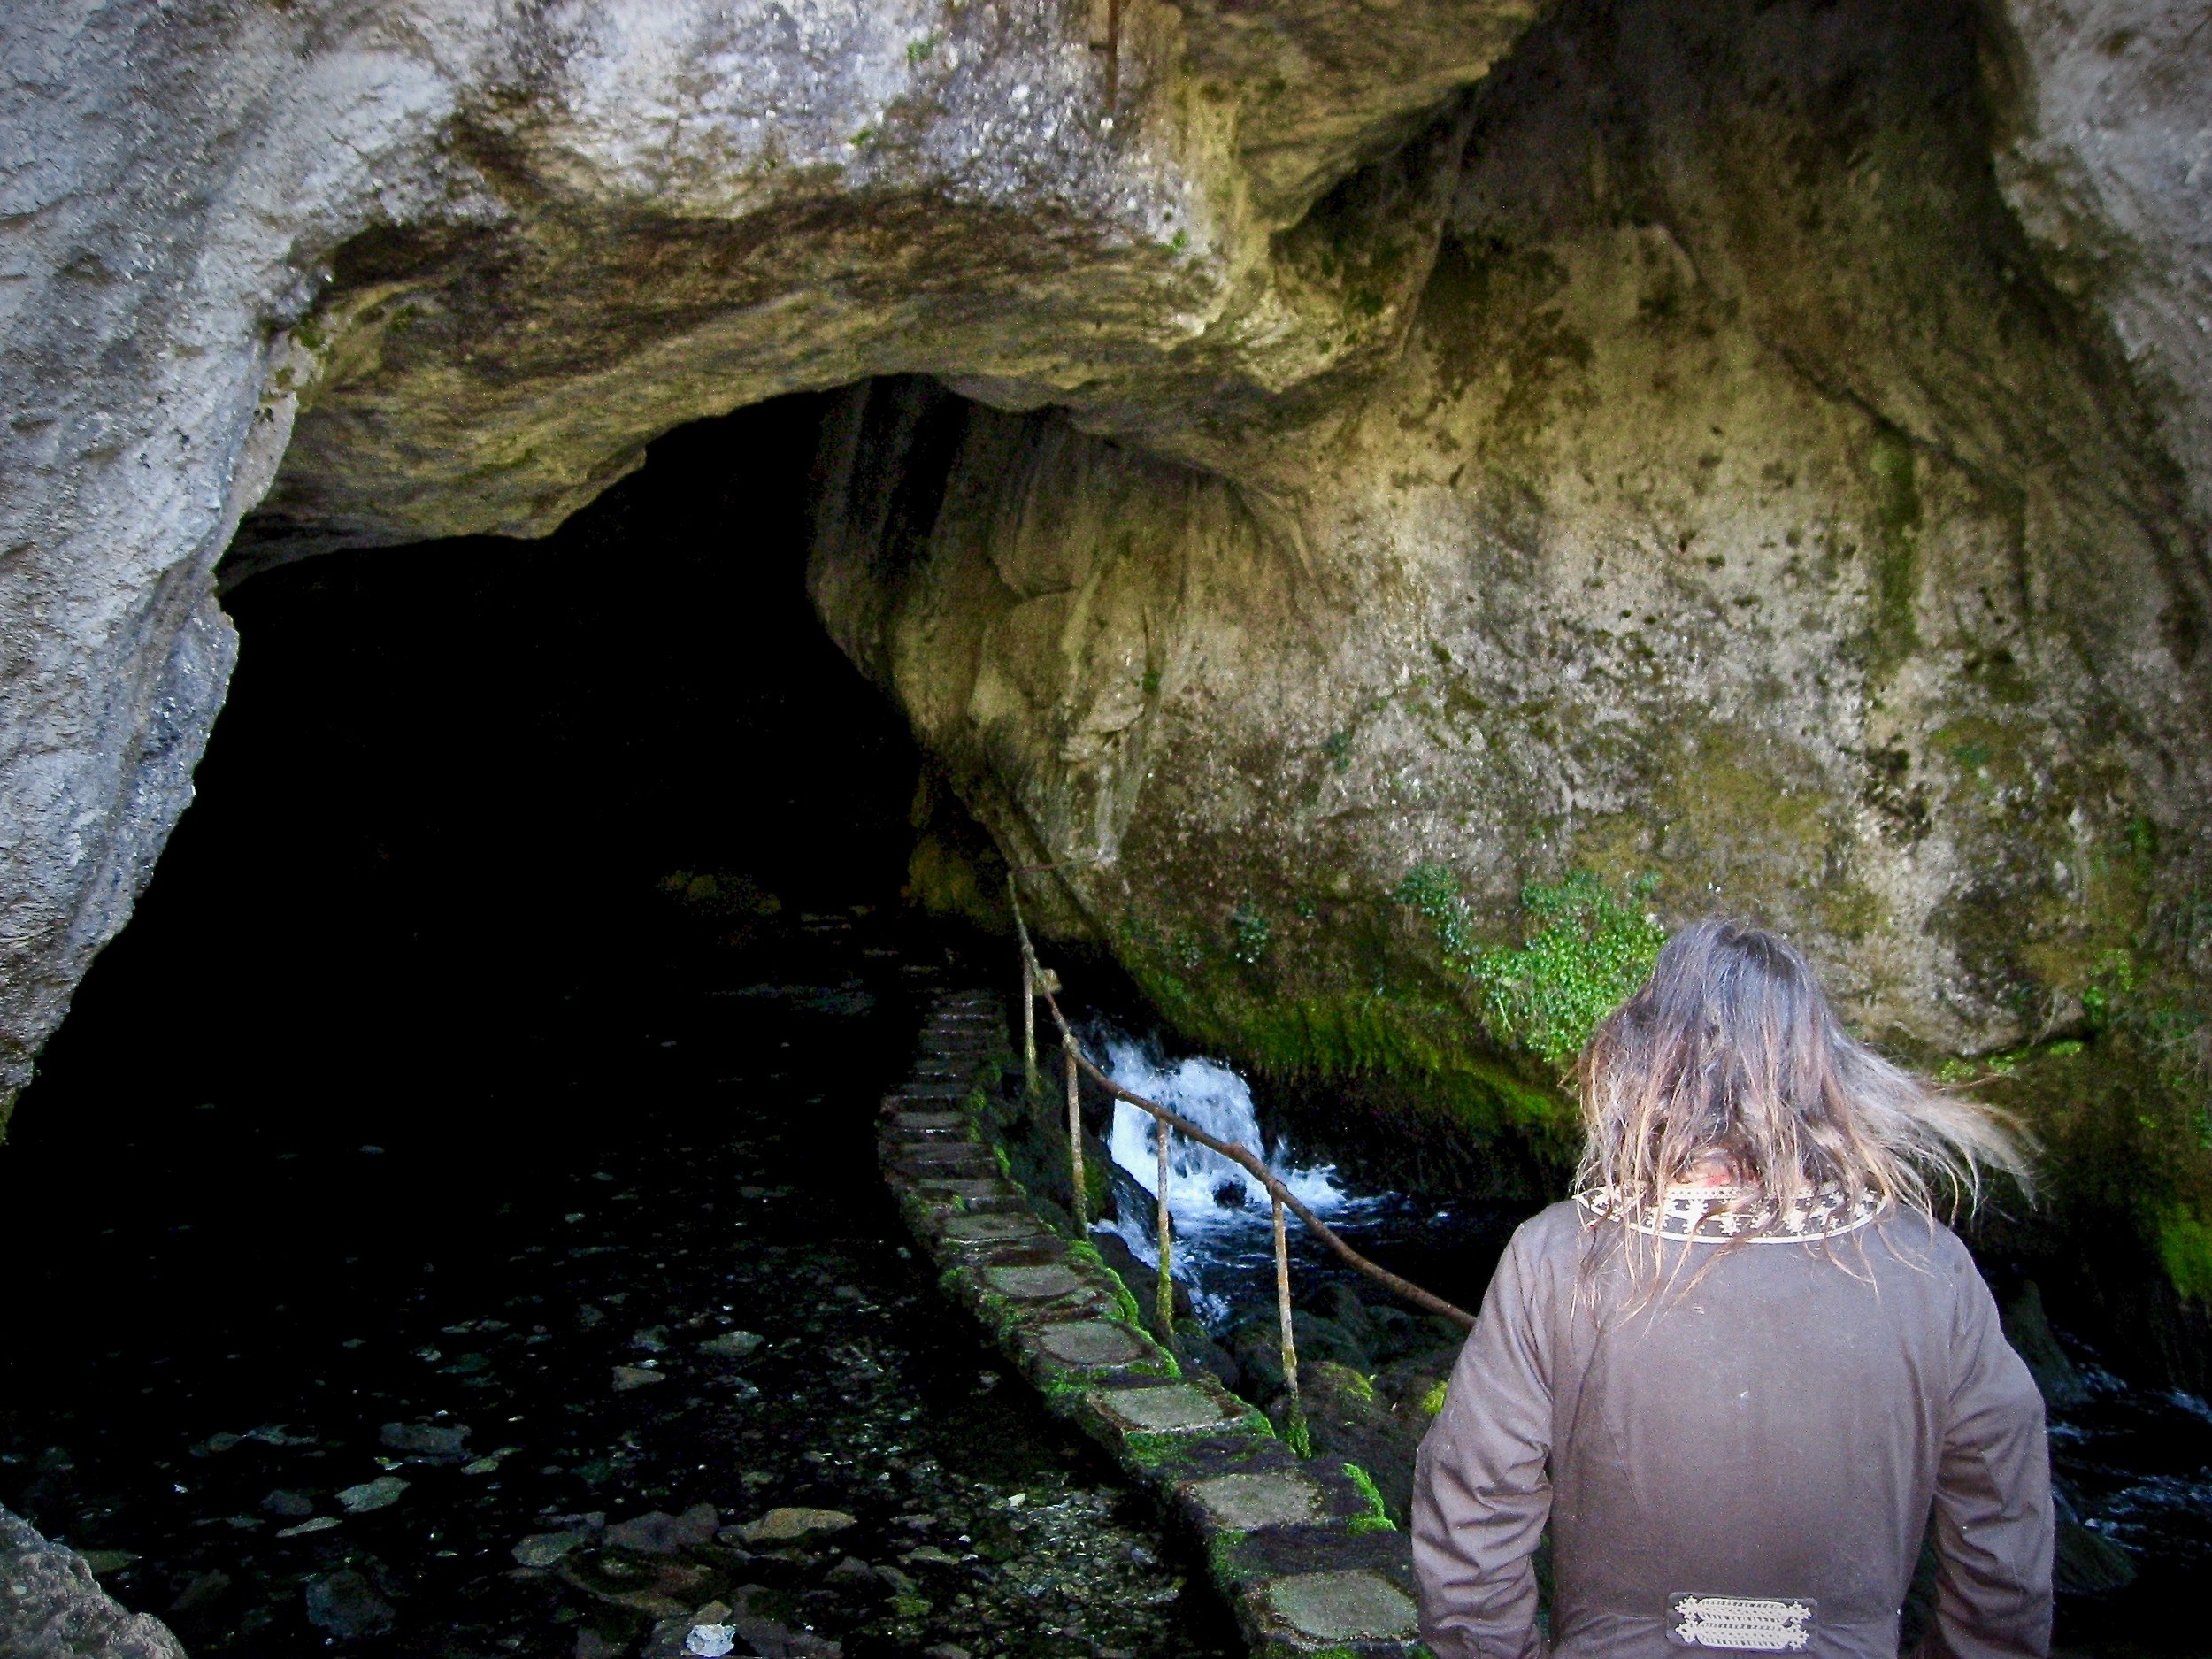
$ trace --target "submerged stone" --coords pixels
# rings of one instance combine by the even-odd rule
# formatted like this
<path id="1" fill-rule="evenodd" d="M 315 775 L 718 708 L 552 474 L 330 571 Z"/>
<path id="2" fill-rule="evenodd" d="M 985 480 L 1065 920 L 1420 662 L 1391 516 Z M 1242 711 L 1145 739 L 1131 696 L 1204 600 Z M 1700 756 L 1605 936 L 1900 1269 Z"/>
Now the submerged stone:
<path id="1" fill-rule="evenodd" d="M 701 1503 L 678 1515 L 652 1511 L 611 1525 L 604 1531 L 602 1540 L 606 1546 L 647 1555 L 667 1555 L 711 1541 L 719 1527 L 719 1517 L 714 1505 Z"/>
<path id="2" fill-rule="evenodd" d="M 304 1587 L 305 1612 L 311 1624 L 342 1641 L 388 1632 L 396 1621 L 396 1611 L 359 1571 L 348 1568 L 310 1580 Z"/>
<path id="3" fill-rule="evenodd" d="M 338 1502 L 349 1513 L 362 1514 L 387 1508 L 396 1502 L 409 1488 L 410 1482 L 396 1476 L 388 1475 L 339 1491 L 336 1495 Z"/>
<path id="4" fill-rule="evenodd" d="M 544 1568 L 551 1565 L 589 1540 L 592 1535 L 587 1531 L 569 1530 L 526 1536 L 511 1547 L 511 1555 L 517 1563 L 526 1568 Z"/>
<path id="5" fill-rule="evenodd" d="M 458 1457 L 465 1455 L 465 1444 L 472 1431 L 466 1424 L 405 1423 L 393 1422 L 383 1425 L 380 1433 L 380 1442 L 388 1449 L 400 1453 L 437 1457 Z"/>
<path id="6" fill-rule="evenodd" d="M 857 1525 L 856 1517 L 840 1510 L 799 1507 L 783 1507 L 772 1509 L 762 1517 L 740 1528 L 740 1536 L 750 1546 L 772 1546 L 835 1535 Z"/>

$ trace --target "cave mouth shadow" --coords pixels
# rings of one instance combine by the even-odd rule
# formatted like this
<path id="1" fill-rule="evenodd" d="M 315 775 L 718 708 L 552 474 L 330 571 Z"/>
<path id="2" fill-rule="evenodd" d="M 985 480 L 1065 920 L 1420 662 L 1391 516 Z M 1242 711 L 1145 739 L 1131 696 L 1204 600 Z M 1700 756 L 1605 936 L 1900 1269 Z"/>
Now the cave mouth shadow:
<path id="1" fill-rule="evenodd" d="M 921 757 L 901 713 L 839 650 L 814 615 L 804 585 L 815 452 L 832 395 L 798 395 L 678 428 L 650 445 L 645 463 L 539 541 L 482 536 L 319 554 L 255 572 L 226 595 L 241 637 L 240 664 L 185 812 L 130 925 L 95 963 L 12 1125 L 17 1141 L 87 1133 L 55 1118 L 104 1118 L 107 1133 L 145 1125 L 239 1079 L 221 1056 L 244 1047 L 272 1098 L 287 1071 L 329 1082 L 328 1047 L 381 1028 L 432 1069 L 495 1077 L 483 1031 L 682 926 L 725 940 L 772 899 L 786 915 L 901 904 Z"/>

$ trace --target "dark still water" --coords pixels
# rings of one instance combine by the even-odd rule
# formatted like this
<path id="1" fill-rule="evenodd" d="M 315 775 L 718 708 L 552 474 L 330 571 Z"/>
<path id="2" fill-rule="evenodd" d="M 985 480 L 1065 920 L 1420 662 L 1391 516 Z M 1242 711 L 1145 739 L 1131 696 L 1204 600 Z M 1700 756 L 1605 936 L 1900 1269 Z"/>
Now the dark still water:
<path id="1" fill-rule="evenodd" d="M 902 720 L 822 635 L 802 587 L 814 405 L 800 398 L 687 430 L 545 543 L 478 541 L 325 557 L 253 578 L 225 601 L 241 626 L 241 666 L 186 815 L 131 927 L 96 963 L 0 1151 L 12 1265 L 0 1370 L 0 1502 L 88 1553 L 124 1604 L 168 1618 L 198 1659 L 336 1651 L 392 1655 L 734 1654 L 1212 1655 L 1228 1652 L 1216 1614 L 1090 1448 L 1050 1421 L 916 1269 L 873 1164 L 875 1102 L 911 1061 L 915 992 L 969 981 L 940 933 L 896 922 L 920 766 Z"/>
<path id="2" fill-rule="evenodd" d="M 741 1650 L 908 1654 L 943 1641 L 987 1655 L 1225 1652 L 1211 1611 L 1158 1549 L 1154 1521 L 983 1348 L 910 1260 L 872 1164 L 872 1102 L 908 1062 L 910 989 L 942 981 L 944 951 L 838 919 L 778 931 L 774 980 L 753 980 L 739 951 L 715 974 L 633 954 L 532 1010 L 488 1010 L 480 1034 L 508 1074 L 496 1097 L 472 1103 L 370 1053 L 383 1039 L 333 1010 L 333 1063 L 380 1072 L 383 1100 L 330 1102 L 308 1074 L 283 1098 L 228 1096 L 197 1066 L 200 1099 L 98 1124 L 97 1057 L 62 1053 L 0 1167 L 0 1205 L 42 1248 L 13 1286 L 0 1425 L 0 1499 L 95 1558 L 119 1599 L 168 1617 L 197 1654 L 280 1655 L 348 1639 L 363 1654 L 679 1652 L 699 1609 L 726 1605 Z M 751 1542 L 737 1529 L 793 1507 L 841 1512 L 824 1536 Z M 619 1525 L 650 1510 L 683 1518 L 658 1537 Z"/>

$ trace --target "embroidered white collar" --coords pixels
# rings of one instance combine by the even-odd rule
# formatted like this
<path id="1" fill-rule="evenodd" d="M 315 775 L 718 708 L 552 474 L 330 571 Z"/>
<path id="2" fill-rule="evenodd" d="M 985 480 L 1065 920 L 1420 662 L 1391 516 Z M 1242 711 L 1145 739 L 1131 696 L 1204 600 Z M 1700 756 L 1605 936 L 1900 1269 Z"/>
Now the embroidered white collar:
<path id="1" fill-rule="evenodd" d="M 1883 1208 L 1878 1196 L 1866 1193 L 1854 1204 L 1840 1187 L 1830 1185 L 1800 1195 L 1784 1210 L 1751 1186 L 1671 1186 L 1659 1202 L 1632 1213 L 1620 1204 L 1612 1188 L 1577 1193 L 1576 1200 L 1593 1217 L 1618 1219 L 1636 1233 L 1663 1238 L 1717 1241 L 1740 1238 L 1750 1243 L 1797 1243 L 1840 1236 L 1869 1225 Z"/>

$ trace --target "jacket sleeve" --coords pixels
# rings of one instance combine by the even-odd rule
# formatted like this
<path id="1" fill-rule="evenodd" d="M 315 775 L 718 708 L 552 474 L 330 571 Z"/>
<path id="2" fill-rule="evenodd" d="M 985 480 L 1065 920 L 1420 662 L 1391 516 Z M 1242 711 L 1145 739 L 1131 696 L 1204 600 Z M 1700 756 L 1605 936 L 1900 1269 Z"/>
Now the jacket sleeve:
<path id="1" fill-rule="evenodd" d="M 2028 1370 L 2002 1335 L 1993 1299 L 1970 1264 L 1964 1268 L 1954 1332 L 1954 1379 L 1949 1423 L 1938 1468 L 1933 1519 L 1938 1564 L 1934 1624 L 1924 1651 L 1936 1659 L 2043 1659 L 2051 1638 L 2054 1517 L 2043 1402 Z"/>
<path id="2" fill-rule="evenodd" d="M 1532 1560 L 1551 1506 L 1547 1465 L 1552 1427 L 1551 1394 L 1544 1338 L 1549 1324 L 1533 1306 L 1526 1226 L 1509 1244 L 1488 1288 L 1478 1323 L 1455 1365 L 1442 1409 L 1423 1440 L 1417 1455 L 1411 1519 L 1422 1637 L 1439 1659 L 1531 1659 L 1543 1652 L 1536 1622 L 1538 1596 Z"/>

